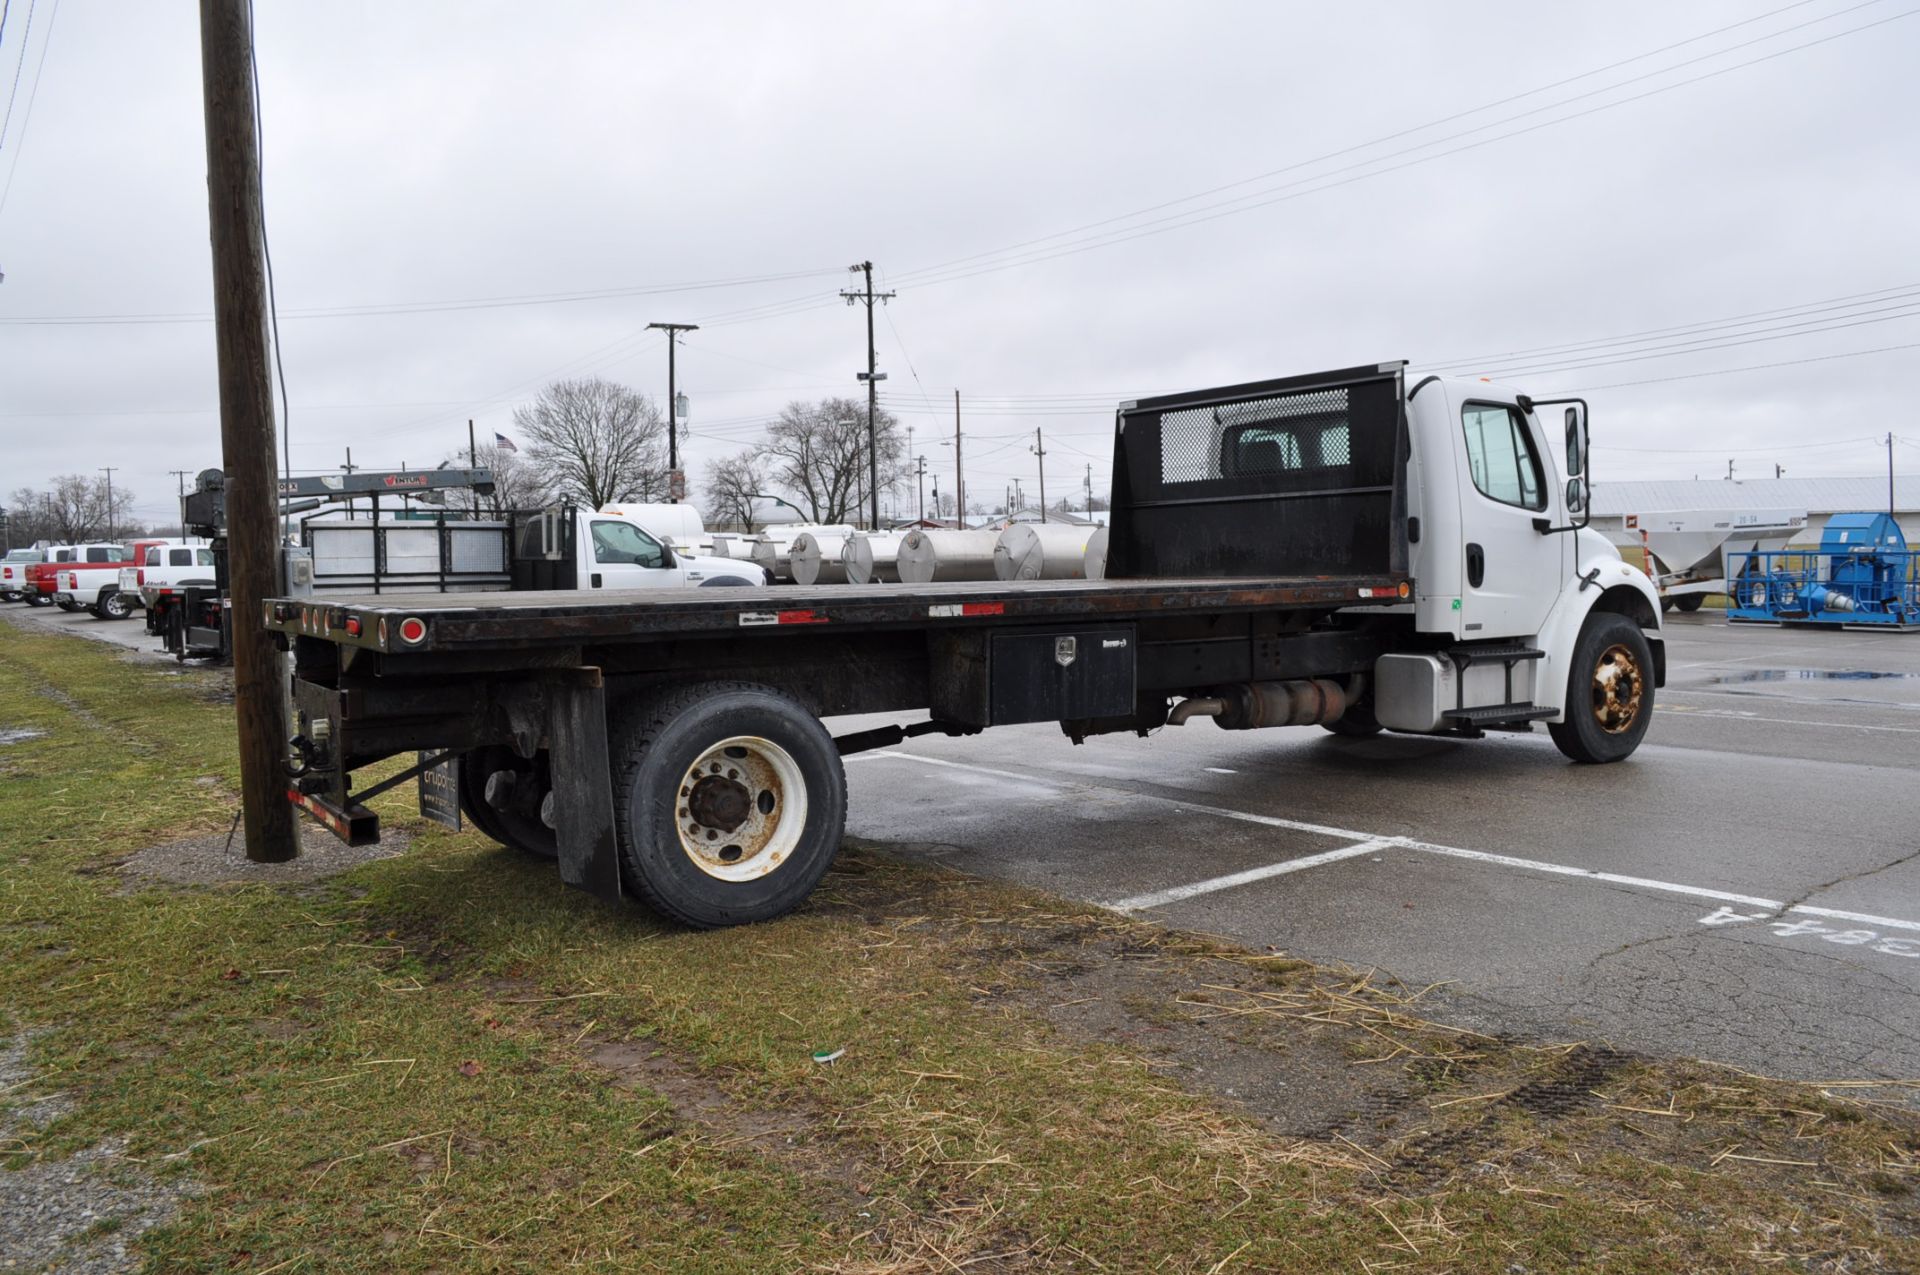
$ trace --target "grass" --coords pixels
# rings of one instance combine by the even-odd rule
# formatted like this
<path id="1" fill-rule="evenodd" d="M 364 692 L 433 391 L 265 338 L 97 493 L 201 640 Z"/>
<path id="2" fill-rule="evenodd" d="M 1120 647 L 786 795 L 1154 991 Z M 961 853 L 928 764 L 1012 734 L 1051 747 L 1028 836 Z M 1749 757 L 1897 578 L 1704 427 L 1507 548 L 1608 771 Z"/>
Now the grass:
<path id="1" fill-rule="evenodd" d="M 1746 1270 L 1765 1264 L 1864 1271 L 1920 1268 L 1917 1123 L 1879 1088 L 1793 1086 L 1696 1064 L 1627 1059 L 1596 1046 L 1499 1041 L 1427 1021 L 1416 994 L 1373 977 L 1250 952 L 850 847 L 805 912 L 766 927 L 694 935 L 562 889 L 546 865 L 412 819 L 399 793 L 379 802 L 385 820 L 414 834 L 410 850 L 317 885 L 132 888 L 116 866 L 142 846 L 231 827 L 237 770 L 214 674 L 166 669 L 0 622 L 0 727 L 43 731 L 0 752 L 0 1038 L 29 1031 L 35 1079 L 0 1104 L 64 1090 L 67 1114 L 0 1143 L 5 1169 L 122 1138 L 131 1169 L 193 1188 L 176 1219 L 139 1240 L 152 1268 L 171 1271 L 1196 1271 Z M 1299 1078 L 1305 1113 L 1215 1095 L 1228 1064 L 1252 1076 Z M 1366 1117 L 1377 1094 L 1392 1119 Z"/>

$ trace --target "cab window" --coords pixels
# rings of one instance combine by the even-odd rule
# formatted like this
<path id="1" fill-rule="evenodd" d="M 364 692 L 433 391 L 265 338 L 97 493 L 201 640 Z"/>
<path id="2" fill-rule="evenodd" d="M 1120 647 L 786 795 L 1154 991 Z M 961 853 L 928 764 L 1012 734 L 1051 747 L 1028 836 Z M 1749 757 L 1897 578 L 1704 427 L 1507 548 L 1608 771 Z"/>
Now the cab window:
<path id="1" fill-rule="evenodd" d="M 158 546 L 149 548 L 146 552 L 143 566 L 161 566 L 163 561 L 163 550 Z"/>
<path id="2" fill-rule="evenodd" d="M 591 529 L 596 563 L 634 565 L 651 568 L 663 568 L 666 564 L 665 552 L 661 544 L 629 521 L 593 521 Z"/>
<path id="3" fill-rule="evenodd" d="M 194 562 L 194 551 L 190 549 L 177 549 L 169 551 L 169 565 L 176 566 L 191 566 Z"/>
<path id="4" fill-rule="evenodd" d="M 1543 469 L 1524 419 L 1512 406 L 1468 403 L 1463 409 L 1463 425 L 1471 477 L 1476 489 L 1492 500 L 1530 510 L 1543 510 L 1546 504 Z"/>
<path id="5" fill-rule="evenodd" d="M 202 548 L 196 550 L 197 560 L 197 565 L 204 566 L 214 566 L 214 555 L 211 549 Z"/>

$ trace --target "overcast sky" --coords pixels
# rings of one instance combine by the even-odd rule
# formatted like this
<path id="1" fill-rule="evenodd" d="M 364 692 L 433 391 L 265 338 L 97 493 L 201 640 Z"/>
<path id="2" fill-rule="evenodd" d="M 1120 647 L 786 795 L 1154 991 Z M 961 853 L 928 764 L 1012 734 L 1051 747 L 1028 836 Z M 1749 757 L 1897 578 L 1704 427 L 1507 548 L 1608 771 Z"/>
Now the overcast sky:
<path id="1" fill-rule="evenodd" d="M 864 316 L 836 300 L 848 263 L 871 258 L 897 296 L 878 325 L 888 400 L 950 491 L 953 389 L 962 390 L 971 495 L 1036 484 L 1030 430 L 1047 430 L 1049 495 L 1106 485 L 1113 403 L 1122 397 L 1407 357 L 1421 371 L 1501 372 L 1531 392 L 1589 391 L 1601 477 L 1723 477 L 1731 454 L 1742 476 L 1884 473 L 1884 433 L 1906 435 L 1900 469 L 1920 473 L 1920 428 L 1908 390 L 1920 360 L 1920 19 L 1911 0 L 1602 5 L 1278 3 L 262 4 L 258 19 L 268 213 L 291 409 L 293 468 L 436 463 L 464 444 L 470 416 L 485 442 L 545 379 L 594 372 L 664 397 L 665 348 L 648 321 L 700 322 L 679 355 L 696 462 L 740 450 L 789 399 L 859 393 Z M 0 47 L 0 89 L 26 54 L 0 168 L 0 492 L 111 464 L 147 520 L 172 517 L 173 471 L 219 464 L 196 6 L 115 0 L 32 0 L 14 0 Z M 594 298 L 447 309 L 449 303 L 598 292 Z M 24 322 L 78 316 L 139 322 Z"/>

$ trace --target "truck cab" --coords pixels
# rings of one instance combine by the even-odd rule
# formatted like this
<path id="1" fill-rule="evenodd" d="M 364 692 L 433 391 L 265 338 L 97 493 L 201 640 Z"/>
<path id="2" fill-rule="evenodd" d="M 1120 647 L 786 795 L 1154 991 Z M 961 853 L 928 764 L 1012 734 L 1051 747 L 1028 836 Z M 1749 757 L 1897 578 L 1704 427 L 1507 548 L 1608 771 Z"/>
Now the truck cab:
<path id="1" fill-rule="evenodd" d="M 657 535 L 630 509 L 609 505 L 598 511 L 562 505 L 514 518 L 512 584 L 515 590 L 602 590 L 617 591 L 710 586 L 759 586 L 769 583 L 767 570 L 749 561 L 694 554 L 671 546 L 664 535 Z"/>

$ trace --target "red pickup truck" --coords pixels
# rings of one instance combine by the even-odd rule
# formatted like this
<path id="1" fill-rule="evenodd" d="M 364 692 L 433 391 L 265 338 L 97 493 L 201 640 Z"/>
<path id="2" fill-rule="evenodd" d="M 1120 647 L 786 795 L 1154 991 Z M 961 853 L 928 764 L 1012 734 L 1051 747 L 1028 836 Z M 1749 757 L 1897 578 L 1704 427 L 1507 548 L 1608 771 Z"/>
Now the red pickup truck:
<path id="1" fill-rule="evenodd" d="M 98 561 L 93 556 L 96 550 L 89 547 L 86 558 L 55 567 L 55 604 L 67 610 L 85 610 L 98 619 L 123 620 L 142 605 L 139 593 L 123 594 L 120 589 L 121 568 L 138 566 L 150 547 L 169 543 L 160 539 L 144 539 L 132 542 L 131 549 L 118 545 L 104 547 L 104 552 L 113 556 L 110 561 Z"/>

